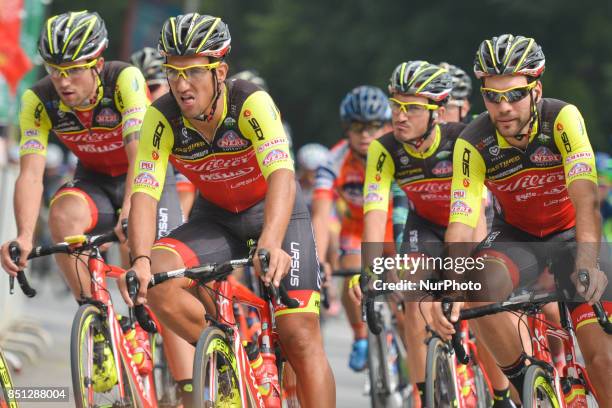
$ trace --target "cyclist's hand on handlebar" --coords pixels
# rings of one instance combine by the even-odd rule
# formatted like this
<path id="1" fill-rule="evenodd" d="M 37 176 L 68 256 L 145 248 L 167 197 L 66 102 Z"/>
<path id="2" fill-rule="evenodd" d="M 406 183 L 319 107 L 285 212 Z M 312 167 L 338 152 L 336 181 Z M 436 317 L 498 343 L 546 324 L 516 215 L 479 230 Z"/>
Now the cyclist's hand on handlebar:
<path id="1" fill-rule="evenodd" d="M 579 268 L 570 276 L 575 285 L 579 294 L 591 305 L 600 300 L 608 284 L 608 280 L 605 273 L 596 267 L 586 267 L 582 268 Z M 589 282 L 588 287 L 578 281 L 578 270 L 585 270 L 588 274 Z"/>
<path id="2" fill-rule="evenodd" d="M 120 243 L 122 244 L 127 242 L 127 237 L 125 233 L 124 232 L 124 226 L 123 224 L 128 217 L 129 212 L 125 212 L 125 216 L 123 216 L 124 211 L 123 210 L 120 214 L 118 221 L 114 228 L 114 232 L 118 238 Z"/>
<path id="3" fill-rule="evenodd" d="M 135 304 L 146 304 L 146 298 L 148 285 L 151 279 L 151 269 L 147 259 L 145 258 L 141 258 L 136 260 L 132 266 L 118 281 L 119 289 L 124 300 L 129 307 L 133 307 L 134 303 L 130 297 L 127 288 L 126 280 L 125 278 L 128 271 L 135 271 L 139 284 L 139 290 L 137 294 Z"/>
<path id="4" fill-rule="evenodd" d="M 256 273 L 261 277 L 265 284 L 273 283 L 277 287 L 279 286 L 282 279 L 289 271 L 291 263 L 291 258 L 281 247 L 273 247 L 264 243 L 258 242 L 257 254 L 261 248 L 269 251 L 269 264 L 268 271 L 264 276 L 262 273 L 261 266 L 258 257 L 254 257 L 254 265 Z"/>
<path id="5" fill-rule="evenodd" d="M 27 240 L 19 237 L 13 240 L 5 242 L 2 246 L 0 252 L 0 261 L 3 268 L 8 274 L 12 276 L 16 276 L 18 272 L 26 267 L 27 262 L 27 258 L 32 249 L 32 244 L 31 240 Z M 20 249 L 20 258 L 18 266 L 13 262 L 10 256 L 9 251 L 9 246 L 12 242 L 16 242 Z"/>
<path id="6" fill-rule="evenodd" d="M 433 302 L 431 314 L 432 316 L 432 326 L 435 331 L 439 335 L 445 340 L 449 340 L 455 332 L 453 324 L 457 322 L 459 317 L 460 312 L 465 302 L 453 302 L 450 321 L 446 317 L 442 309 L 442 302 Z"/>

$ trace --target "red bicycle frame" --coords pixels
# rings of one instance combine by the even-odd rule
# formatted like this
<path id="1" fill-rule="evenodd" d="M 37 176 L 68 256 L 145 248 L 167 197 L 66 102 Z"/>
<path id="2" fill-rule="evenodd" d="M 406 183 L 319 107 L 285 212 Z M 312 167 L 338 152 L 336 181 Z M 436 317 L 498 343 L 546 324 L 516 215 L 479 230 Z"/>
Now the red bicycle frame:
<path id="1" fill-rule="evenodd" d="M 273 330 L 273 321 L 269 303 L 240 283 L 232 276 L 228 276 L 226 280 L 216 281 L 212 284 L 216 295 L 217 321 L 232 328 L 230 338 L 234 354 L 237 358 L 239 370 L 238 377 L 240 389 L 244 408 L 248 406 L 247 389 L 257 400 L 257 407 L 266 408 L 263 399 L 259 392 L 258 385 L 248 359 L 247 354 L 242 344 L 242 340 L 250 341 L 252 339 L 241 339 L 240 332 L 233 310 L 233 301 L 254 307 L 258 311 L 261 324 L 261 344 L 273 351 L 272 345 L 278 341 L 278 335 Z"/>
<path id="2" fill-rule="evenodd" d="M 101 304 L 106 306 L 107 322 L 110 332 L 113 356 L 118 372 L 118 381 L 121 398 L 125 398 L 124 391 L 123 369 L 119 357 L 119 353 L 128 365 L 127 375 L 131 377 L 137 389 L 137 397 L 142 403 L 144 408 L 157 408 L 157 398 L 154 385 L 154 371 L 144 376 L 140 375 L 137 367 L 132 358 L 128 344 L 117 318 L 107 286 L 106 277 L 117 279 L 124 275 L 125 270 L 119 267 L 107 264 L 100 258 L 91 254 L 88 260 L 88 266 L 91 277 L 91 298 L 96 302 L 93 304 Z M 161 335 L 161 326 L 152 312 L 148 310 L 149 314 L 154 321 Z M 88 348 L 91 356 L 93 348 L 93 341 L 90 337 Z M 93 401 L 93 388 L 89 387 L 89 398 Z M 88 370 L 92 370 L 92 361 L 88 361 Z"/>

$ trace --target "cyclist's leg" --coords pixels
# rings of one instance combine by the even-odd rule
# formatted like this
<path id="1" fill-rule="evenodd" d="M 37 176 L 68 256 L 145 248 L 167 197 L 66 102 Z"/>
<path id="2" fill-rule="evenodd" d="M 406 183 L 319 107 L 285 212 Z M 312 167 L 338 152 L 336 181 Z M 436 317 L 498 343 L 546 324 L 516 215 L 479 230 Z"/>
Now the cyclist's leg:
<path id="1" fill-rule="evenodd" d="M 282 280 L 290 296 L 300 301 L 300 307 L 295 310 L 277 306 L 275 313 L 282 348 L 296 374 L 298 387 L 298 395 L 301 406 L 335 407 L 335 380 L 324 349 L 319 320 L 320 279 L 313 235 L 308 215 L 304 213 L 303 218 L 292 217 L 288 227 L 283 244 L 283 249 L 292 256 L 292 266 L 288 275 Z"/>
<path id="2" fill-rule="evenodd" d="M 588 375 L 597 395 L 600 406 L 608 404 L 612 406 L 612 389 L 609 384 L 612 377 L 612 336 L 606 335 L 598 323 L 591 306 L 585 303 L 567 303 L 576 332 L 578 343 L 583 355 Z M 566 279 L 574 271 L 574 251 L 560 251 L 559 256 L 555 258 L 552 266 L 554 273 L 558 276 L 562 286 L 566 286 L 570 293 L 574 293 L 574 285 Z M 602 297 L 602 303 L 608 316 L 612 317 L 612 289 L 609 283 Z M 603 263 L 599 266 L 610 276 L 610 265 L 605 261 L 606 257 L 602 257 Z"/>
<path id="3" fill-rule="evenodd" d="M 353 332 L 353 341 L 352 348 L 349 359 L 349 367 L 356 371 L 359 371 L 365 368 L 367 361 L 367 326 L 361 319 L 361 314 L 360 305 L 352 301 L 348 296 L 349 288 L 349 278 L 345 278 L 343 283 L 343 287 L 341 300 L 347 316 L 348 320 Z M 340 265 L 341 269 L 360 269 L 361 265 L 361 240 L 363 227 L 363 223 L 345 219 L 343 223 L 340 235 L 340 248 L 341 252 Z"/>
<path id="4" fill-rule="evenodd" d="M 470 280 L 481 282 L 484 289 L 477 294 L 470 306 L 478 306 L 505 299 L 513 289 L 531 282 L 535 282 L 540 271 L 543 267 L 539 262 L 535 249 L 525 241 L 535 240 L 535 237 L 526 237 L 524 233 L 511 226 L 500 221 L 496 221 L 493 226 L 492 231 L 479 246 L 474 257 L 484 257 L 484 268 L 479 271 L 473 271 Z M 470 322 L 477 331 L 479 340 L 485 344 L 506 376 L 521 396 L 524 376 L 526 368 L 524 350 L 530 353 L 529 334 L 525 329 L 524 325 L 518 325 L 516 316 L 509 313 L 501 313 L 490 316 L 486 316 Z"/>
<path id="5" fill-rule="evenodd" d="M 114 227 L 115 218 L 115 209 L 105 191 L 90 179 L 86 178 L 67 183 L 58 190 L 51 201 L 49 219 L 49 228 L 54 242 L 61 242 L 66 236 L 82 234 L 88 232 L 97 232 Z M 76 262 L 74 258 L 64 254 L 57 254 L 55 258 L 75 298 L 90 297 L 90 279 L 86 263 Z"/>
<path id="6" fill-rule="evenodd" d="M 416 385 L 423 402 L 425 386 L 427 346 L 425 342 L 427 337 L 426 320 L 431 321 L 429 310 L 430 303 L 419 303 L 414 297 L 406 297 L 404 316 L 406 323 L 403 336 L 407 351 L 406 361 L 412 382 Z M 408 218 L 403 235 L 403 241 L 400 247 L 400 254 L 412 257 L 441 256 L 444 228 L 430 223 L 413 213 Z M 402 277 L 415 282 L 427 279 L 431 272 L 422 269 L 409 276 Z"/>

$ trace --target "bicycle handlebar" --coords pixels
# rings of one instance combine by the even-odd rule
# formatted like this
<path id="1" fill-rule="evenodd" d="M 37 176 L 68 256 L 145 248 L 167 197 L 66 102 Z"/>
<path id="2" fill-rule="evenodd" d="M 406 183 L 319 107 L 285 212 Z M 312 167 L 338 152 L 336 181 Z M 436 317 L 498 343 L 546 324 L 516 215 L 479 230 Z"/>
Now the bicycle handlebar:
<path id="1" fill-rule="evenodd" d="M 469 356 L 466 352 L 464 347 L 463 347 L 460 328 L 460 320 L 454 323 L 455 332 L 452 336 L 451 341 L 452 346 L 455 352 L 457 359 L 460 363 L 466 365 L 469 361 Z M 452 310 L 452 300 L 446 298 L 441 301 L 442 309 L 446 318 L 450 321 L 451 314 Z"/>
<path id="2" fill-rule="evenodd" d="M 68 242 L 64 242 L 49 246 L 36 246 L 28 255 L 27 260 L 59 253 L 63 253 L 70 254 L 100 247 L 104 244 L 119 241 L 114 231 L 107 232 L 109 233 L 94 236 L 84 235 L 83 242 L 76 246 Z M 35 289 L 31 287 L 26 276 L 24 271 L 20 270 L 17 274 L 17 279 L 24 294 L 28 297 L 34 297 L 37 293 Z M 16 241 L 9 242 L 9 255 L 14 264 L 18 264 L 21 257 L 21 249 Z M 9 277 L 9 293 L 14 295 L 14 276 Z M 123 220 L 122 227 L 125 234 L 127 231 L 127 220 Z"/>
<path id="3" fill-rule="evenodd" d="M 210 282 L 224 279 L 232 273 L 235 267 L 242 266 L 253 265 L 253 260 L 251 256 L 248 258 L 233 260 L 219 264 L 211 263 L 188 269 L 185 268 L 153 275 L 148 284 L 148 288 L 158 285 L 170 279 L 181 277 L 186 277 L 197 281 L 202 285 Z M 266 291 L 274 304 L 279 300 L 289 308 L 295 308 L 299 307 L 299 300 L 290 297 L 282 281 L 278 289 L 273 285 L 266 286 Z M 142 328 L 147 331 L 152 333 L 156 331 L 156 326 L 143 305 L 135 305 L 134 310 L 137 319 Z M 140 284 L 134 271 L 130 270 L 126 275 L 126 279 L 128 294 L 134 303 L 137 294 L 140 288 Z M 262 267 L 262 271 L 264 275 L 268 272 L 269 256 L 269 252 L 264 249 L 260 249 L 258 254 Z"/>

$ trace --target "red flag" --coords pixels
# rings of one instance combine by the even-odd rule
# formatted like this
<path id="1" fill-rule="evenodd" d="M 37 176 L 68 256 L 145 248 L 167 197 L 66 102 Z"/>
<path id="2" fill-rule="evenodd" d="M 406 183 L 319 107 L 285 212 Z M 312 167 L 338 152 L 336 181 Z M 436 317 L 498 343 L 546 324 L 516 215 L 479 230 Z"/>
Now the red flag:
<path id="1" fill-rule="evenodd" d="M 0 43 L 0 73 L 5 79 L 9 86 L 10 92 L 14 95 L 16 92 L 18 84 L 31 68 L 32 64 L 20 45 L 21 25 L 21 16 L 23 12 L 23 0 L 0 0 L 0 36 L 3 40 Z"/>

